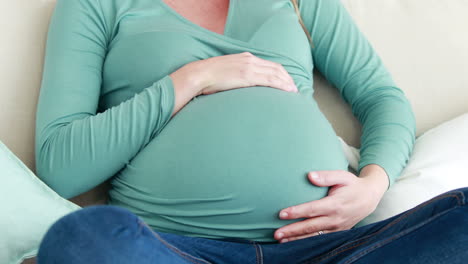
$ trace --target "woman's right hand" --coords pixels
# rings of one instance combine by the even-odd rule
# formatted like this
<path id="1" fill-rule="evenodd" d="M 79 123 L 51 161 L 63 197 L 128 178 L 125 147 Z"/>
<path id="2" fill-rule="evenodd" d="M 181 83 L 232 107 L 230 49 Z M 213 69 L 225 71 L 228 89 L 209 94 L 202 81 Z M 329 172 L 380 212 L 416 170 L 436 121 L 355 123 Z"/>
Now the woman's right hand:
<path id="1" fill-rule="evenodd" d="M 196 74 L 199 78 L 199 90 L 197 95 L 206 95 L 227 90 L 252 86 L 266 86 L 290 92 L 299 92 L 292 78 L 279 62 L 278 63 L 262 59 L 248 52 L 239 53 L 213 57 L 188 63 L 172 74 L 173 79 L 185 74 Z"/>

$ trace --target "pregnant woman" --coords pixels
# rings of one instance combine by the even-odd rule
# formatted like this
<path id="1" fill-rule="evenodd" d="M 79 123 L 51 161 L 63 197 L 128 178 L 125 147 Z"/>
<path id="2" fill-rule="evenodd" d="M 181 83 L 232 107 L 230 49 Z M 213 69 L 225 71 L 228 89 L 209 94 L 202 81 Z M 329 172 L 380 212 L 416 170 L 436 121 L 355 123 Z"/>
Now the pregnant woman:
<path id="1" fill-rule="evenodd" d="M 467 220 L 464 190 L 456 190 L 393 218 L 359 228 L 352 227 L 372 212 L 403 169 L 411 153 L 415 137 L 415 119 L 408 100 L 394 82 L 379 57 L 338 0 L 198 0 L 58 0 L 50 23 L 42 84 L 37 114 L 36 145 L 37 173 L 46 183 L 65 198 L 72 198 L 111 178 L 108 205 L 87 207 L 65 216 L 52 226 L 42 241 L 38 256 L 38 263 L 351 263 L 372 263 L 381 258 L 401 263 L 401 256 L 413 258 L 415 263 L 427 263 L 427 258 L 457 260 L 467 254 L 461 241 L 466 240 L 466 229 L 461 223 Z M 363 126 L 358 175 L 351 173 L 335 132 L 313 98 L 313 70 L 315 66 L 339 91 Z M 432 230 L 430 234 L 417 228 L 423 226 Z M 425 248 L 437 245 L 436 251 Z"/>

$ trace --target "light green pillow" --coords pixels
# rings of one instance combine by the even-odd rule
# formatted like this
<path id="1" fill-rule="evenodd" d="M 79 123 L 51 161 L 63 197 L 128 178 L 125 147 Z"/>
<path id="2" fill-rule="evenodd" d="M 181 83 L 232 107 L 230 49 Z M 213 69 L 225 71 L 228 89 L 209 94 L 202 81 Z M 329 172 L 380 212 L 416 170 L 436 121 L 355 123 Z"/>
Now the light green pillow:
<path id="1" fill-rule="evenodd" d="M 64 215 L 80 208 L 80 207 L 61 197 L 35 176 L 33 172 L 26 166 L 0 141 L 0 209 L 1 213 L 0 222 L 0 263 L 5 264 L 21 263 L 25 258 L 29 258 L 36 255 L 40 241 L 50 226 L 58 219 Z"/>

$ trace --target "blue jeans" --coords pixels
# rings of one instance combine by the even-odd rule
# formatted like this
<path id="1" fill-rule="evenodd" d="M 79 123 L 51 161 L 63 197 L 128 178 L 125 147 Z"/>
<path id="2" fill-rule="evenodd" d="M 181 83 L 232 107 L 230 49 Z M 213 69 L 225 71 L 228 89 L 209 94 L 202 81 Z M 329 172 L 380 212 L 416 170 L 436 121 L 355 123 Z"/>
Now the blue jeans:
<path id="1" fill-rule="evenodd" d="M 196 263 L 240 263 L 244 264 L 257 263 L 275 264 L 280 263 L 386 263 L 429 263 L 468 263 L 468 209 L 467 205 L 468 187 L 453 190 L 437 196 L 411 209 L 385 220 L 356 228 L 326 234 L 280 244 L 275 242 L 267 243 L 238 239 L 211 239 L 178 235 L 153 231 L 138 217 L 126 209 L 108 205 L 92 206 L 81 209 L 65 216 L 52 225 L 41 242 L 37 259 L 39 264 L 65 263 L 69 264 L 82 263 L 117 264 L 139 263 L 189 264 Z"/>

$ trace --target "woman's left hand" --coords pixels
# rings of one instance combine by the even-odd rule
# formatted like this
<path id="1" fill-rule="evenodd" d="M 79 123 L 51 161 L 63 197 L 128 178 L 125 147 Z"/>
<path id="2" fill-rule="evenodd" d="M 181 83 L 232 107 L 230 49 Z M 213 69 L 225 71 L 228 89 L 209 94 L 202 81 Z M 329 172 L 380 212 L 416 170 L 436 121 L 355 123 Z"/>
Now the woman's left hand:
<path id="1" fill-rule="evenodd" d="M 308 179 L 314 184 L 318 186 L 331 186 L 326 197 L 321 199 L 286 208 L 281 211 L 279 217 L 282 219 L 287 219 L 308 218 L 305 220 L 284 226 L 276 230 L 273 237 L 281 243 L 318 235 L 317 231 L 323 231 L 324 234 L 349 229 L 375 210 L 388 186 L 388 179 L 383 169 L 377 165 L 372 164 L 362 168 L 360 178 L 348 171 L 343 170 L 317 171 L 308 173 Z"/>

